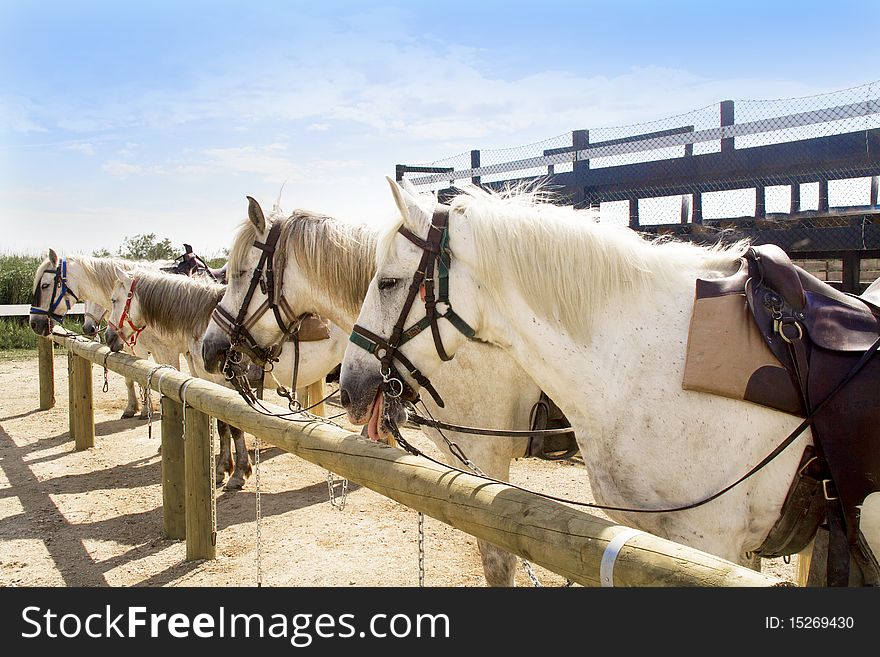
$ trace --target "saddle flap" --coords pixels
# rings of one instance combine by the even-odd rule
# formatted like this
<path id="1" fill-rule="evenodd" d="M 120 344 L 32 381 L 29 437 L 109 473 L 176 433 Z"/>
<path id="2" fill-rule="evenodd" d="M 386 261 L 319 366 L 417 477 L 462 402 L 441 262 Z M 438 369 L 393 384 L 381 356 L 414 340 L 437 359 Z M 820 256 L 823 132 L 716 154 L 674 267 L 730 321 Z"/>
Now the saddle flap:
<path id="1" fill-rule="evenodd" d="M 835 299 L 830 299 L 821 294 L 807 291 L 806 294 L 808 311 L 803 321 L 812 343 L 830 351 L 863 352 L 870 348 L 880 334 L 880 322 L 867 306 L 854 298 L 848 298 L 846 305 Z"/>

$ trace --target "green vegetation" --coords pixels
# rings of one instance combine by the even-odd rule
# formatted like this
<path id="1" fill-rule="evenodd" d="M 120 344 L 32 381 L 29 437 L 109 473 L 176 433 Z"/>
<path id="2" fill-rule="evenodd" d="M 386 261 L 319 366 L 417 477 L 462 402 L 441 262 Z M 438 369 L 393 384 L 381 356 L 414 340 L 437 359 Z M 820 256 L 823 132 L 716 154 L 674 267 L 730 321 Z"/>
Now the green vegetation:
<path id="1" fill-rule="evenodd" d="M 0 255 L 0 304 L 21 304 L 30 303 L 32 294 L 34 277 L 37 268 L 43 259 L 36 256 L 8 255 Z"/>

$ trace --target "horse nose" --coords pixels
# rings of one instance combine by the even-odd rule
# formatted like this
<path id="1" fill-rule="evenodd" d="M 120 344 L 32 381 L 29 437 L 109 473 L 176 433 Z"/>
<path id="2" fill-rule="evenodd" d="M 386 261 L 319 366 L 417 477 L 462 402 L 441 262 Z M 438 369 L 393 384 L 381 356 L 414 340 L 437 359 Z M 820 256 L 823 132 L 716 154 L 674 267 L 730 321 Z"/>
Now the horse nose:
<path id="1" fill-rule="evenodd" d="M 205 369 L 209 372 L 214 373 L 218 371 L 220 362 L 222 357 L 225 353 L 228 346 L 225 342 L 215 340 L 205 339 L 202 345 L 202 357 Z"/>
<path id="2" fill-rule="evenodd" d="M 340 395 L 340 402 L 342 406 L 347 408 L 350 404 L 351 400 L 350 401 L 350 396 L 347 390 L 341 388 Z"/>

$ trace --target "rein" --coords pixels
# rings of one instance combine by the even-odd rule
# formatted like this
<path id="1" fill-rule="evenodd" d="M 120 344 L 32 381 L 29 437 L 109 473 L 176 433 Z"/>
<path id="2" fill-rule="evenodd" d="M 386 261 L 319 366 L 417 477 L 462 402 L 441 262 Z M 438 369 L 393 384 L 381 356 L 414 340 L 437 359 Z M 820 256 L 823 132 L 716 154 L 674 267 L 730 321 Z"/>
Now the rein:
<path id="1" fill-rule="evenodd" d="M 472 338 L 475 332 L 452 308 L 448 296 L 448 280 L 451 261 L 448 226 L 450 206 L 439 205 L 433 215 L 426 239 L 422 239 L 402 225 L 397 231 L 424 252 L 410 285 L 405 302 L 388 341 L 360 325 L 355 325 L 349 339 L 353 343 L 379 358 L 384 394 L 413 403 L 419 396 L 403 379 L 394 367 L 394 360 L 399 361 L 417 383 L 429 393 L 440 408 L 445 407 L 442 398 L 427 378 L 400 351 L 401 346 L 430 326 L 436 351 L 441 360 L 448 361 L 453 357 L 448 356 L 441 340 L 438 319 L 446 319 L 460 332 L 468 338 Z M 418 294 L 425 305 L 425 317 L 406 329 L 405 322 Z M 445 304 L 446 310 L 441 314 L 437 309 L 437 303 Z M 435 299 L 435 279 L 438 287 Z"/>
<path id="2" fill-rule="evenodd" d="M 63 322 L 63 315 L 55 312 L 63 300 L 66 306 L 65 313 L 71 309 L 72 305 L 66 296 L 71 295 L 77 303 L 81 299 L 67 286 L 67 263 L 66 258 L 62 258 L 60 262 L 56 266 L 55 270 L 50 272 L 54 274 L 54 281 L 48 309 L 44 310 L 38 307 L 41 293 L 40 283 L 38 282 L 34 293 L 30 310 L 30 314 L 45 315 L 57 323 Z M 50 269 L 43 272 L 49 273 Z"/>
<path id="3" fill-rule="evenodd" d="M 108 321 L 108 325 L 121 337 L 120 330 L 126 322 L 133 333 L 124 341 L 134 350 L 140 334 L 147 327 L 146 323 L 140 327 L 136 326 L 132 321 L 130 315 L 130 308 L 137 283 L 138 278 L 134 277 L 129 288 L 124 308 L 120 316 L 118 326 Z"/>

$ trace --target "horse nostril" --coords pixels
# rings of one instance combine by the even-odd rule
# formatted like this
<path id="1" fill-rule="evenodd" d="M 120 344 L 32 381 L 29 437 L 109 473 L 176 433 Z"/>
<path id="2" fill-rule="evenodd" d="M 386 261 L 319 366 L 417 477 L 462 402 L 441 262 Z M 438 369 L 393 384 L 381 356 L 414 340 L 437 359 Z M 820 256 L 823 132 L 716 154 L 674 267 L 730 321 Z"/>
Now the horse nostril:
<path id="1" fill-rule="evenodd" d="M 350 403 L 350 397 L 347 391 L 343 389 L 340 393 L 340 401 L 343 407 L 348 407 Z"/>

